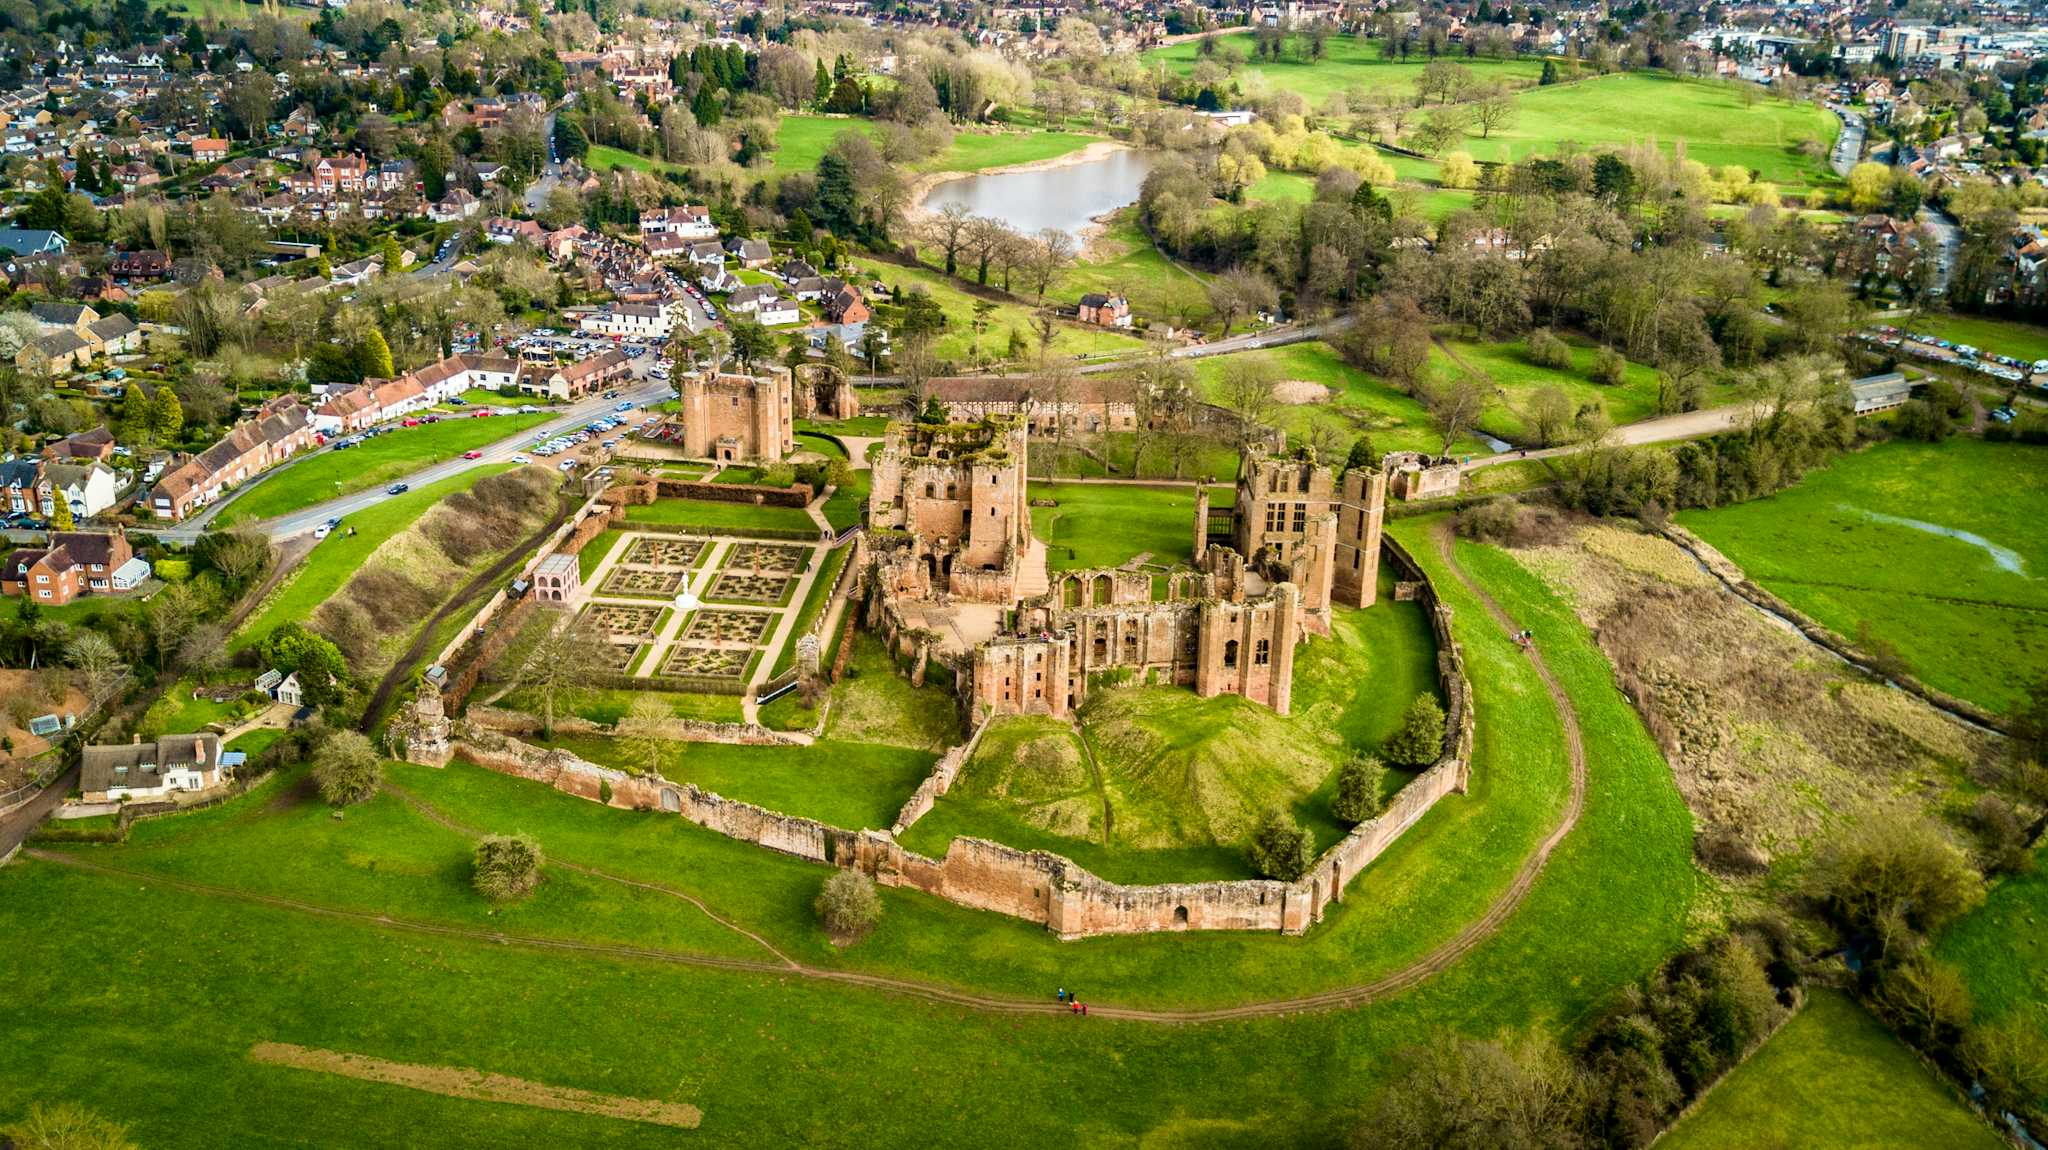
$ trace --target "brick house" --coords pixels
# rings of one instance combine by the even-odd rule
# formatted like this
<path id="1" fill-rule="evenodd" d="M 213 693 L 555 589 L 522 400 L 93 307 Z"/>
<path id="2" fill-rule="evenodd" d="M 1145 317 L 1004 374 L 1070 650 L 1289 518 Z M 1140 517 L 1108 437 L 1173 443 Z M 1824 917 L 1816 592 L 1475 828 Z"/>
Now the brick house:
<path id="1" fill-rule="evenodd" d="M 1132 318 L 1128 302 L 1121 294 L 1107 295 L 1100 293 L 1087 293 L 1079 302 L 1077 318 L 1081 323 L 1107 328 L 1129 328 L 1132 324 Z"/>
<path id="2" fill-rule="evenodd" d="M 266 402 L 256 417 L 237 425 L 219 442 L 198 455 L 186 458 L 165 471 L 149 494 L 146 506 L 158 517 L 177 521 L 218 498 L 221 494 L 315 443 L 310 413 L 294 396 L 284 395 Z"/>
<path id="3" fill-rule="evenodd" d="M 149 563 L 135 558 L 131 546 L 120 533 L 78 532 L 56 532 L 46 547 L 18 551 L 8 558 L 5 570 L 0 572 L 0 593 L 25 596 L 44 606 L 62 606 L 87 593 L 107 594 L 131 590 L 149 575 Z"/>

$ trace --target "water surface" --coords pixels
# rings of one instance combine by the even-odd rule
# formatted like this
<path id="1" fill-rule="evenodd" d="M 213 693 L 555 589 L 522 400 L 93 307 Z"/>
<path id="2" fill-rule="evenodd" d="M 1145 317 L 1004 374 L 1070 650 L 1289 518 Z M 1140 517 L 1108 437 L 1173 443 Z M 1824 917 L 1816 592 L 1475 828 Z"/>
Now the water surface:
<path id="1" fill-rule="evenodd" d="M 1842 508 L 1877 522 L 1900 526 L 1927 533 L 1956 539 L 1984 550 L 2001 570 L 2024 576 L 2024 560 L 2017 552 L 1994 543 L 1977 534 L 1923 521 L 1871 511 L 1843 504 Z"/>
<path id="2" fill-rule="evenodd" d="M 1153 154 L 1126 148 L 1082 163 L 1037 170 L 982 174 L 940 183 L 928 194 L 921 207 L 935 213 L 950 204 L 963 204 L 972 215 L 994 218 L 1027 235 L 1050 227 L 1065 231 L 1080 241 L 1084 230 L 1096 218 L 1137 201 L 1143 180 L 1156 163 Z"/>

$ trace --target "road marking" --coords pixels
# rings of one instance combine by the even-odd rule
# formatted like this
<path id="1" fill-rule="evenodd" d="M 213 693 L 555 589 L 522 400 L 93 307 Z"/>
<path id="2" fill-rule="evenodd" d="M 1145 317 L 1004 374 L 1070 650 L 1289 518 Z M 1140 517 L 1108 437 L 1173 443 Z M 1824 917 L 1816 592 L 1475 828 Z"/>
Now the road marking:
<path id="1" fill-rule="evenodd" d="M 252 1046 L 249 1056 L 253 1061 L 402 1087 L 453 1097 L 595 1115 L 686 1129 L 698 1128 L 703 1112 L 693 1105 L 611 1095 L 542 1083 L 462 1067 L 401 1063 L 368 1056 L 298 1046 L 293 1044 L 265 1042 Z"/>

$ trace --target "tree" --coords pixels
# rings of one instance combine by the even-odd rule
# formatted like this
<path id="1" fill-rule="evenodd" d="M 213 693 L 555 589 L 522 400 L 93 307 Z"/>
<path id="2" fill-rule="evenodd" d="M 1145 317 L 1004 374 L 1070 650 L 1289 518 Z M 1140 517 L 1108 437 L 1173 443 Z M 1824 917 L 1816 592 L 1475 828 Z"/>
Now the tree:
<path id="1" fill-rule="evenodd" d="M 1504 85 L 1497 84 L 1490 87 L 1473 105 L 1473 119 L 1480 126 L 1482 138 L 1489 138 L 1491 130 L 1511 126 L 1516 114 L 1516 106 L 1512 91 Z"/>
<path id="2" fill-rule="evenodd" d="M 928 216 L 923 231 L 924 241 L 939 248 L 944 257 L 944 272 L 948 277 L 956 275 L 958 254 L 966 248 L 968 227 L 973 217 L 964 204 L 955 202 L 944 205 L 939 211 Z"/>
<path id="3" fill-rule="evenodd" d="M 1560 79 L 1559 73 L 1554 60 L 1545 59 L 1539 80 L 1539 86 L 1548 86 L 1558 83 Z"/>
<path id="4" fill-rule="evenodd" d="M 1244 357 L 1227 357 L 1223 375 L 1223 406 L 1237 417 L 1237 447 L 1241 450 L 1256 439 L 1270 419 L 1277 402 L 1275 398 L 1273 370 L 1267 363 Z"/>
<path id="5" fill-rule="evenodd" d="M 1431 387 L 1421 392 L 1421 397 L 1442 442 L 1441 454 L 1448 456 L 1453 445 L 1467 436 L 1475 427 L 1486 400 L 1485 392 L 1470 378 L 1462 377 L 1449 384 Z"/>
<path id="6" fill-rule="evenodd" d="M 671 746 L 682 748 L 686 743 L 670 739 L 665 729 L 674 718 L 674 713 L 663 695 L 655 692 L 638 692 L 618 724 L 618 734 L 624 749 L 631 758 L 636 774 L 661 777 L 664 757 Z"/>
<path id="7" fill-rule="evenodd" d="M 1869 939 L 1879 958 L 1940 929 L 1977 905 L 1983 898 L 1982 880 L 1965 853 L 1952 842 L 1941 827 L 1916 810 L 1902 807 L 1872 810 L 1847 825 L 1817 851 L 1808 872 L 1809 889 L 1826 914 L 1846 932 Z"/>
<path id="8" fill-rule="evenodd" d="M 59 493 L 54 500 L 51 521 L 53 528 L 58 531 L 72 531 L 76 528 L 75 518 L 68 499 Z"/>
<path id="9" fill-rule="evenodd" d="M 733 355 L 743 372 L 750 371 L 756 361 L 773 357 L 774 336 L 757 320 L 734 318 L 729 326 L 731 335 Z"/>
<path id="10" fill-rule="evenodd" d="M 838 869 L 826 880 L 814 906 L 821 922 L 835 938 L 850 942 L 867 933 L 881 920 L 883 908 L 872 879 L 864 872 L 851 868 Z"/>
<path id="11" fill-rule="evenodd" d="M 1248 847 L 1249 856 L 1254 869 L 1263 876 L 1290 882 L 1301 877 L 1314 862 L 1313 837 L 1282 808 L 1274 806 L 1267 809 L 1254 829 Z"/>
<path id="12" fill-rule="evenodd" d="M 388 277 L 396 276 L 402 273 L 404 263 L 404 252 L 395 234 L 385 234 L 380 245 L 380 253 L 381 275 Z"/>
<path id="13" fill-rule="evenodd" d="M 1569 396 L 1558 386 L 1553 384 L 1542 388 L 1530 398 L 1526 421 L 1536 435 L 1539 444 L 1545 447 L 1555 446 L 1563 441 L 1572 424 L 1574 408 Z"/>
<path id="14" fill-rule="evenodd" d="M 1921 1050 L 1947 1051 L 1955 1048 L 1968 1028 L 1974 1010 L 1970 992 L 1956 966 L 1919 953 L 1884 974 L 1873 997 L 1877 1012 L 1899 1030 L 1902 1036 Z"/>
<path id="15" fill-rule="evenodd" d="M 1875 212 L 1886 205 L 1892 193 L 1892 170 L 1887 164 L 1867 161 L 1854 165 L 1847 178 L 1848 192 L 1851 204 L 1859 212 Z"/>
<path id="16" fill-rule="evenodd" d="M 1222 319 L 1222 335 L 1227 338 L 1234 321 L 1239 315 L 1272 308 L 1277 305 L 1278 294 L 1273 282 L 1258 270 L 1241 266 L 1232 268 L 1215 277 L 1208 286 L 1212 306 Z"/>
<path id="17" fill-rule="evenodd" d="M 1588 1088 L 1583 1073 L 1558 1050 L 1538 1040 L 1512 1050 L 1495 1043 L 1441 1034 L 1427 1046 L 1402 1052 L 1403 1072 L 1382 1090 L 1363 1124 L 1351 1134 L 1353 1147 L 1429 1147 L 1439 1150 L 1533 1150 L 1581 1146 L 1580 1129 Z"/>
<path id="18" fill-rule="evenodd" d="M 65 644 L 65 661 L 79 673 L 86 692 L 93 705 L 97 706 L 111 699 L 128 670 L 110 639 L 94 631 L 79 631 Z"/>
<path id="19" fill-rule="evenodd" d="M 488 835 L 479 840 L 473 852 L 473 887 L 483 896 L 495 902 L 510 902 L 527 896 L 539 885 L 544 860 L 540 846 L 529 835 Z"/>
<path id="20" fill-rule="evenodd" d="M 1337 793 L 1332 802 L 1332 813 L 1339 819 L 1353 823 L 1362 822 L 1378 814 L 1383 806 L 1381 791 L 1386 770 L 1379 759 L 1356 754 L 1340 768 L 1337 784 Z"/>
<path id="21" fill-rule="evenodd" d="M 1368 434 L 1361 434 L 1354 440 L 1346 459 L 1345 470 L 1360 468 L 1373 468 L 1378 466 L 1381 458 Z"/>
<path id="22" fill-rule="evenodd" d="M 1612 347 L 1603 346 L 1596 352 L 1589 376 L 1592 382 L 1607 386 L 1616 386 L 1623 382 L 1626 374 L 1627 362 L 1626 357 Z"/>
<path id="23" fill-rule="evenodd" d="M 159 385 L 151 402 L 149 420 L 150 434 L 156 441 L 167 444 L 175 442 L 182 430 L 184 422 L 184 414 L 180 400 L 172 387 L 165 385 Z"/>
<path id="24" fill-rule="evenodd" d="M 1400 728 L 1381 746 L 1382 753 L 1387 760 L 1400 765 L 1419 768 L 1432 763 L 1442 754 L 1445 734 L 1446 716 L 1433 694 L 1424 693 L 1418 695 L 1404 713 Z"/>
<path id="25" fill-rule="evenodd" d="M 354 805 L 373 797 L 381 783 L 382 766 L 376 750 L 367 737 L 355 730 L 333 731 L 314 755 L 312 774 L 323 800 L 335 807 Z"/>
<path id="26" fill-rule="evenodd" d="M 590 144 L 587 135 L 571 116 L 557 116 L 554 132 L 554 143 L 558 156 L 564 160 L 581 160 L 587 155 Z"/>
<path id="27" fill-rule="evenodd" d="M 363 379 L 389 379 L 395 376 L 395 368 L 391 351 L 381 331 L 376 326 L 370 325 L 354 348 L 355 366 Z"/>
<path id="28" fill-rule="evenodd" d="M 596 680 L 603 663 L 602 641 L 580 619 L 572 617 L 554 625 L 537 645 L 518 675 L 519 683 L 540 695 L 543 734 L 552 737 L 557 703 L 564 694 L 584 688 Z"/>
<path id="29" fill-rule="evenodd" d="M 830 101 L 833 91 L 833 80 L 823 61 L 821 57 L 816 61 L 813 85 L 813 102 L 822 108 Z"/>
<path id="30" fill-rule="evenodd" d="M 38 1104 L 32 1103 L 23 1118 L 0 1127 L 0 1141 L 10 1142 L 19 1150 L 138 1150 L 137 1144 L 128 1138 L 128 1126 L 110 1121 L 75 1103 Z"/>
<path id="31" fill-rule="evenodd" d="M 273 629 L 257 646 L 257 653 L 273 668 L 287 675 L 297 674 L 304 701 L 315 706 L 323 706 L 340 698 L 348 676 L 347 661 L 333 642 L 308 630 L 300 623 L 292 620 Z"/>

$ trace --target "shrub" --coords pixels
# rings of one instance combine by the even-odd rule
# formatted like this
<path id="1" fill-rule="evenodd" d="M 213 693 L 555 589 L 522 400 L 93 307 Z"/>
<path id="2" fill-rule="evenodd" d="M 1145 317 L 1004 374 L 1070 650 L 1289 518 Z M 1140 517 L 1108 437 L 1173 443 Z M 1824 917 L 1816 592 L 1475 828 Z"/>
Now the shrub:
<path id="1" fill-rule="evenodd" d="M 1420 768 L 1434 762 L 1441 753 L 1445 732 L 1445 714 L 1433 695 L 1425 693 L 1417 696 L 1404 714 L 1400 728 L 1382 747 L 1382 754 L 1390 762 Z"/>
<path id="2" fill-rule="evenodd" d="M 1760 874 L 1768 868 L 1768 861 L 1759 849 L 1734 829 L 1722 827 L 1703 830 L 1696 835 L 1695 852 L 1701 864 L 1710 870 L 1726 875 L 1741 876 Z"/>
<path id="3" fill-rule="evenodd" d="M 2048 1098 L 2048 1039 L 2026 1016 L 2015 1012 L 1992 1024 L 1974 1027 L 1963 1040 L 1961 1052 L 1966 1067 L 1991 1095 L 1997 1106 L 2037 1115 Z"/>
<path id="4" fill-rule="evenodd" d="M 867 874 L 856 869 L 846 868 L 838 870 L 827 879 L 815 903 L 815 909 L 823 925 L 835 937 L 851 941 L 870 931 L 880 920 L 883 908 L 873 882 Z"/>
<path id="5" fill-rule="evenodd" d="M 373 796 L 381 781 L 381 764 L 374 748 L 366 737 L 357 732 L 344 730 L 333 733 L 314 755 L 313 776 L 324 801 L 338 807 L 359 803 Z"/>
<path id="6" fill-rule="evenodd" d="M 1548 328 L 1540 328 L 1531 333 L 1528 339 L 1528 357 L 1531 363 L 1542 367 L 1561 370 L 1570 368 L 1572 363 L 1571 351 L 1568 345 Z"/>
<path id="7" fill-rule="evenodd" d="M 488 835 L 478 842 L 473 855 L 473 885 L 477 891 L 493 901 L 506 902 L 525 897 L 539 884 L 543 858 L 541 849 L 533 839 L 524 835 Z"/>
<path id="8" fill-rule="evenodd" d="M 1892 430 L 1902 438 L 1921 442 L 1938 443 L 1950 437 L 1955 429 L 1953 420 L 1945 408 L 1928 399 L 1912 399 L 1901 406 L 1893 418 Z"/>
<path id="9" fill-rule="evenodd" d="M 1932 1053 L 1944 1054 L 1956 1049 L 1968 1027 L 1974 1004 L 1957 968 L 1923 954 L 1917 955 L 1885 973 L 1872 998 L 1877 1011 L 1912 1044 Z"/>
<path id="10" fill-rule="evenodd" d="M 1288 813 L 1276 806 L 1268 809 L 1254 830 L 1249 847 L 1250 859 L 1255 870 L 1263 876 L 1290 882 L 1304 874 L 1314 861 L 1312 839 L 1308 832 L 1299 826 Z"/>
<path id="11" fill-rule="evenodd" d="M 1618 386 L 1625 377 L 1627 362 L 1622 354 L 1610 347 L 1602 347 L 1596 354 L 1589 375 L 1592 382 L 1607 386 Z"/>
<path id="12" fill-rule="evenodd" d="M 1880 957 L 1912 944 L 1974 908 L 1984 898 L 1980 875 L 1940 827 L 1918 811 L 1902 808 L 1867 812 L 1818 850 L 1807 875 L 1811 892 L 1825 914 L 1847 933 L 1871 938 Z"/>
<path id="13" fill-rule="evenodd" d="M 36 1104 L 31 1105 L 25 1117 L 0 1128 L 0 1142 L 9 1142 L 20 1150 L 136 1150 L 136 1144 L 129 1139 L 127 1127 L 104 1118 L 74 1103 Z"/>
<path id="14" fill-rule="evenodd" d="M 1380 760 L 1367 756 L 1354 756 L 1340 768 L 1337 784 L 1337 793 L 1332 803 L 1332 811 L 1338 819 L 1353 823 L 1363 822 L 1377 815 L 1383 807 L 1381 795 L 1385 769 Z"/>
<path id="15" fill-rule="evenodd" d="M 1964 819 L 1978 840 L 1981 869 L 1988 875 L 2026 873 L 2032 869 L 2034 861 L 2028 828 L 2011 802 L 1999 795 L 1981 794 Z"/>

